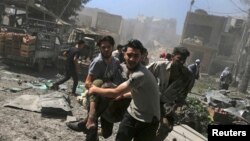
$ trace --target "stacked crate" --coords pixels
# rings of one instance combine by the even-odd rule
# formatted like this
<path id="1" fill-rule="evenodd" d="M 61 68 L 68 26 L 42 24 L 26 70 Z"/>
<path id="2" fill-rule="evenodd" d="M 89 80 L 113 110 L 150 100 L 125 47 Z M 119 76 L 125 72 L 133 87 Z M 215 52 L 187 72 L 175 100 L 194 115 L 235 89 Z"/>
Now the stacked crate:
<path id="1" fill-rule="evenodd" d="M 4 32 L 0 32 L 0 55 L 3 56 L 4 54 L 4 47 L 5 33 Z"/>
<path id="2" fill-rule="evenodd" d="M 15 56 L 20 56 L 20 52 L 22 40 L 23 34 L 13 34 L 12 41 L 12 55 Z"/>
<path id="3" fill-rule="evenodd" d="M 5 36 L 4 45 L 4 54 L 5 56 L 12 55 L 13 40 L 13 37 L 14 33 L 12 32 L 7 32 L 3 35 Z"/>
<path id="4" fill-rule="evenodd" d="M 34 55 L 35 49 L 36 38 L 33 36 L 26 35 L 24 36 L 22 41 L 23 41 L 21 45 L 20 56 L 25 57 L 29 57 L 33 55 Z"/>
<path id="5" fill-rule="evenodd" d="M 11 55 L 14 56 L 30 57 L 31 56 L 34 54 L 35 48 L 36 38 L 33 36 L 28 35 L 26 34 L 22 34 L 10 32 L 0 32 L 0 55 L 5 56 Z"/>

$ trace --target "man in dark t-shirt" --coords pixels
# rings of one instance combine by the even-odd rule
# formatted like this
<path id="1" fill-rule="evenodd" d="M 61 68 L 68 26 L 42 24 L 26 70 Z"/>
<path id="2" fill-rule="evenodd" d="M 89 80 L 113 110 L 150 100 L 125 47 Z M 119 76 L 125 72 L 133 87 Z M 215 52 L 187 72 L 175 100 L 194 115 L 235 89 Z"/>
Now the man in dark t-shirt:
<path id="1" fill-rule="evenodd" d="M 53 84 L 52 89 L 58 89 L 58 85 L 59 85 L 65 82 L 71 78 L 72 76 L 74 84 L 73 82 L 72 94 L 75 95 L 76 95 L 76 88 L 78 84 L 78 77 L 79 67 L 78 60 L 80 55 L 80 51 L 84 46 L 84 41 L 82 40 L 80 40 L 75 47 L 72 47 L 68 50 L 63 53 L 64 56 L 67 56 L 66 64 L 65 68 L 66 70 L 64 78 L 58 81 Z"/>

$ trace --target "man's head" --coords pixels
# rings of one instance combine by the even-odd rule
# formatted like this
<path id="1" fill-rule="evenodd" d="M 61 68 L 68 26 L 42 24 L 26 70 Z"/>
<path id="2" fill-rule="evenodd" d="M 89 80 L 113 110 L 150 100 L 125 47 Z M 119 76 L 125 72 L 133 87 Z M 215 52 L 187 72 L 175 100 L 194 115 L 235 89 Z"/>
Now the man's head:
<path id="1" fill-rule="evenodd" d="M 126 47 L 125 49 L 124 56 L 125 62 L 127 66 L 127 67 L 129 70 L 133 70 L 137 67 L 141 60 L 141 56 L 144 50 L 144 48 L 142 44 L 139 40 L 134 39 L 129 41 L 128 42 L 125 46 Z"/>
<path id="2" fill-rule="evenodd" d="M 179 66 L 183 66 L 186 61 L 187 57 L 191 54 L 190 53 L 187 48 L 183 47 L 175 47 L 172 54 L 172 65 L 177 67 Z"/>
<path id="3" fill-rule="evenodd" d="M 97 46 L 99 46 L 99 47 L 102 57 L 106 58 L 106 59 L 111 57 L 113 49 L 115 42 L 113 38 L 114 37 L 108 36 L 106 36 L 104 37 L 98 41 Z"/>
<path id="4" fill-rule="evenodd" d="M 123 46 L 120 44 L 117 45 L 117 49 L 121 54 Z"/>
<path id="5" fill-rule="evenodd" d="M 173 56 L 169 53 L 166 54 L 166 59 L 169 61 L 171 61 L 172 57 Z"/>
<path id="6" fill-rule="evenodd" d="M 200 59 L 196 59 L 195 62 L 195 63 L 199 65 L 200 63 Z"/>
<path id="7" fill-rule="evenodd" d="M 78 48 L 81 49 L 85 46 L 85 44 L 84 40 L 79 40 L 77 44 Z"/>

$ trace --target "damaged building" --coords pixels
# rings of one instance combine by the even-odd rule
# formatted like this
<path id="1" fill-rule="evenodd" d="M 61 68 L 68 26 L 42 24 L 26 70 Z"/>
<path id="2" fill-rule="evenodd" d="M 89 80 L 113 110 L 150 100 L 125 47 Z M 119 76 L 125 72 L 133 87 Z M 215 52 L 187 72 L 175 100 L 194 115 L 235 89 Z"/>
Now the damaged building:
<path id="1" fill-rule="evenodd" d="M 120 42 L 120 37 L 122 22 L 122 16 L 113 14 L 111 14 L 103 10 L 95 8 L 91 8 L 85 7 L 78 13 L 78 23 L 77 21 L 78 26 L 82 26 L 86 28 L 90 28 L 92 29 L 99 34 L 104 35 L 109 35 L 113 36 L 117 44 L 118 43 Z"/>
<path id="2" fill-rule="evenodd" d="M 191 52 L 191 56 L 188 61 L 188 63 L 192 63 L 197 59 L 201 59 L 201 71 L 207 73 L 211 74 L 215 74 L 223 70 L 224 67 L 227 66 L 233 68 L 235 63 L 237 59 L 237 55 L 239 52 L 239 44 L 243 30 L 243 26 L 244 22 L 242 19 L 237 19 L 230 17 L 217 16 L 213 15 L 209 15 L 205 10 L 198 9 L 194 12 L 188 12 L 186 18 L 182 35 L 181 40 L 181 44 L 187 47 Z"/>
<path id="3" fill-rule="evenodd" d="M 178 37 L 176 33 L 176 24 L 177 24 L 175 19 L 162 19 L 153 17 L 141 16 L 143 15 L 139 16 L 135 19 L 128 19 L 124 20 L 121 34 L 123 42 L 125 42 L 130 39 L 133 38 L 137 38 L 143 42 L 144 42 L 146 47 L 148 48 L 152 48 L 152 42 L 155 41 L 170 47 L 176 45 L 178 41 Z"/>

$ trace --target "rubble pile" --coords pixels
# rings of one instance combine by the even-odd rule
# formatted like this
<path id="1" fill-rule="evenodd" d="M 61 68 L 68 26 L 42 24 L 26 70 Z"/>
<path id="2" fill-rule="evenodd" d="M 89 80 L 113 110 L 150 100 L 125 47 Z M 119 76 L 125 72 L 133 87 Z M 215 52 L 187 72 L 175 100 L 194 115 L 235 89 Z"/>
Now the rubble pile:
<path id="1" fill-rule="evenodd" d="M 210 90 L 212 91 L 208 91 L 205 95 L 205 99 L 204 99 L 208 106 L 208 110 L 212 118 L 213 118 L 214 124 L 243 124 L 245 125 L 250 123 L 250 104 L 248 99 L 242 98 L 234 98 L 229 96 L 229 91 L 221 90 Z"/>

